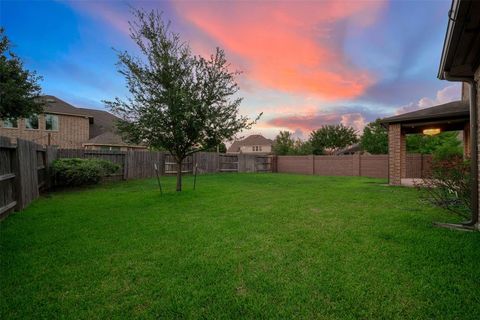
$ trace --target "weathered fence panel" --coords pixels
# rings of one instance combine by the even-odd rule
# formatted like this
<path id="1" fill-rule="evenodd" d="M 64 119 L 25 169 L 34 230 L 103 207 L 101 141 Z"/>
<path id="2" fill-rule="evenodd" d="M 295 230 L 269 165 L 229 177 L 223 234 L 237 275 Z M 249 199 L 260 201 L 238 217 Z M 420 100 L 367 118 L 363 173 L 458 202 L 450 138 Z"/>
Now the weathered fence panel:
<path id="1" fill-rule="evenodd" d="M 222 172 L 238 172 L 239 170 L 239 159 L 238 155 L 219 154 L 219 171 Z"/>
<path id="2" fill-rule="evenodd" d="M 161 175 L 165 174 L 166 169 L 164 165 L 165 159 L 165 154 L 160 152 L 136 151 L 129 151 L 127 155 L 125 167 L 126 167 L 126 173 L 124 178 L 128 180 L 131 179 L 150 178 L 156 175 L 155 169 L 155 165 L 156 165 Z"/>
<path id="3" fill-rule="evenodd" d="M 25 207 L 39 196 L 38 169 L 42 168 L 43 164 L 38 164 L 37 152 L 41 147 L 33 142 L 19 139 L 17 139 L 16 157 L 17 163 L 16 162 L 17 170 L 17 205 L 16 210 L 23 210 Z"/>
<path id="4" fill-rule="evenodd" d="M 194 162 L 197 166 L 198 173 L 215 173 L 219 171 L 219 154 L 214 152 L 200 152 L 195 154 L 194 155 Z"/>
<path id="5" fill-rule="evenodd" d="M 255 156 L 255 172 L 274 172 L 272 171 L 273 165 L 273 158 L 274 157 L 266 155 L 268 156 Z"/>
<path id="6" fill-rule="evenodd" d="M 15 148 L 10 144 L 10 138 L 0 137 L 0 219 L 8 215 L 15 208 L 17 203 L 15 193 L 15 184 L 16 180 L 14 157 L 15 159 Z"/>

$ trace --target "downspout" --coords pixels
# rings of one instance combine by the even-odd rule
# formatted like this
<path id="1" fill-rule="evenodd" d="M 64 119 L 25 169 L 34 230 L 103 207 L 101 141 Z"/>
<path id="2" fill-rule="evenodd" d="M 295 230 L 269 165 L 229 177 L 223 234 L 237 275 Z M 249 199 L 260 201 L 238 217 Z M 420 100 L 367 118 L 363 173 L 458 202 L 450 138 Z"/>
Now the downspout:
<path id="1" fill-rule="evenodd" d="M 471 166 L 472 184 L 471 197 L 472 215 L 470 220 L 462 223 L 465 226 L 473 226 L 477 224 L 479 219 L 478 186 L 479 179 L 478 174 L 478 126 L 477 99 L 476 84 L 473 77 L 459 77 L 451 76 L 448 71 L 443 73 L 444 80 L 458 82 L 465 82 L 469 84 L 470 89 L 469 91 L 470 95 L 469 100 L 470 122 L 470 137 L 471 151 Z"/>

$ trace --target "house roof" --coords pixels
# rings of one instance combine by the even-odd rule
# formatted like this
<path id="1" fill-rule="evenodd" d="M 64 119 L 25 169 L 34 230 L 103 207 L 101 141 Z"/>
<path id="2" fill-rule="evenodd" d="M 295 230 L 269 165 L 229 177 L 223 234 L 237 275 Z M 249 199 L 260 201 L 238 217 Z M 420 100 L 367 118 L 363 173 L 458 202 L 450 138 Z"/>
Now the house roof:
<path id="1" fill-rule="evenodd" d="M 40 98 L 45 104 L 45 111 L 46 113 L 71 115 L 75 116 L 90 117 L 86 112 L 81 109 L 77 108 L 70 104 L 54 96 L 49 95 L 45 95 Z"/>
<path id="2" fill-rule="evenodd" d="M 335 155 L 341 155 L 353 153 L 360 151 L 362 151 L 362 147 L 361 147 L 360 143 L 356 143 L 352 145 L 337 151 L 336 153 L 335 151 Z"/>
<path id="3" fill-rule="evenodd" d="M 102 110 L 83 108 L 78 108 L 54 96 L 49 95 L 45 95 L 40 98 L 45 102 L 45 113 L 70 115 L 86 117 L 90 119 L 89 134 L 90 140 L 85 143 L 88 144 L 131 146 L 132 146 L 122 140 L 121 136 L 116 133 L 115 122 L 120 119 L 114 115 L 106 111 Z"/>
<path id="4" fill-rule="evenodd" d="M 438 74 L 438 79 L 444 79 L 447 77 L 472 77 L 480 64 L 480 18 L 480 1 L 462 0 L 453 0 L 451 8 L 448 14 L 448 23 Z"/>
<path id="5" fill-rule="evenodd" d="M 452 102 L 427 108 L 382 119 L 381 122 L 386 124 L 393 123 L 409 122 L 423 120 L 428 120 L 450 118 L 469 118 L 469 106 L 467 102 L 461 101 L 454 101 Z"/>
<path id="6" fill-rule="evenodd" d="M 93 124 L 90 127 L 90 138 L 95 137 L 109 131 L 114 132 L 116 131 L 115 124 L 116 121 L 120 120 L 119 118 L 112 114 L 106 111 L 102 110 L 91 109 L 83 108 L 77 108 L 89 116 L 94 118 Z"/>
<path id="7" fill-rule="evenodd" d="M 228 148 L 227 152 L 238 152 L 242 146 L 266 145 L 272 145 L 273 141 L 264 137 L 261 135 L 251 135 L 245 138 L 246 139 L 234 141 L 232 145 Z"/>
<path id="8" fill-rule="evenodd" d="M 108 131 L 101 134 L 90 139 L 86 144 L 91 144 L 96 145 L 94 144 L 103 145 L 123 145 L 127 146 L 128 144 L 125 143 L 119 135 L 109 131 Z"/>

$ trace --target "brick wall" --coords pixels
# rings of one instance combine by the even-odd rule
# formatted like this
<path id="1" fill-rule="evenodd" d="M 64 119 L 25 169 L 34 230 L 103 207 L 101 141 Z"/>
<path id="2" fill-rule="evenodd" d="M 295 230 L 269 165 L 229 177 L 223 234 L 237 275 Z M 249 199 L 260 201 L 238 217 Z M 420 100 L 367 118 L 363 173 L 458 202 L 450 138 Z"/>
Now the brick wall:
<path id="1" fill-rule="evenodd" d="M 33 141 L 42 145 L 47 145 L 50 133 L 50 145 L 55 145 L 61 148 L 82 148 L 82 143 L 83 143 L 89 140 L 89 122 L 88 118 L 78 116 L 58 115 L 59 121 L 59 127 L 58 131 L 45 130 L 45 115 L 39 115 L 39 129 L 25 129 L 25 119 L 18 119 L 18 128 L 3 128 L 3 122 L 0 120 L 0 136 L 10 137 L 14 143 L 16 138 Z"/>

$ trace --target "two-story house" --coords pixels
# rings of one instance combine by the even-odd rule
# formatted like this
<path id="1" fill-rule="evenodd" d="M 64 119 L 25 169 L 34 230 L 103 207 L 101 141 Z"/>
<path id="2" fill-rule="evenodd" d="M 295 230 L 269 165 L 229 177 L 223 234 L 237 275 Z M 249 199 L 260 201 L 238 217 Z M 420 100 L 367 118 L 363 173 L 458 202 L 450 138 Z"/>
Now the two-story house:
<path id="1" fill-rule="evenodd" d="M 23 119 L 6 119 L 0 120 L 0 136 L 10 137 L 14 143 L 16 138 L 33 141 L 39 144 L 57 146 L 60 148 L 82 148 L 94 150 L 119 150 L 123 151 L 131 149 L 145 149 L 144 146 L 129 145 L 123 141 L 119 135 L 115 133 L 115 122 L 118 118 L 106 111 L 74 107 L 70 104 L 56 97 L 47 95 L 42 97 L 44 104 L 44 113 Z"/>
<path id="2" fill-rule="evenodd" d="M 272 147 L 273 141 L 264 137 L 261 135 L 251 135 L 242 140 L 234 141 L 232 145 L 228 148 L 227 153 L 234 154 L 270 154 L 272 151 Z"/>

